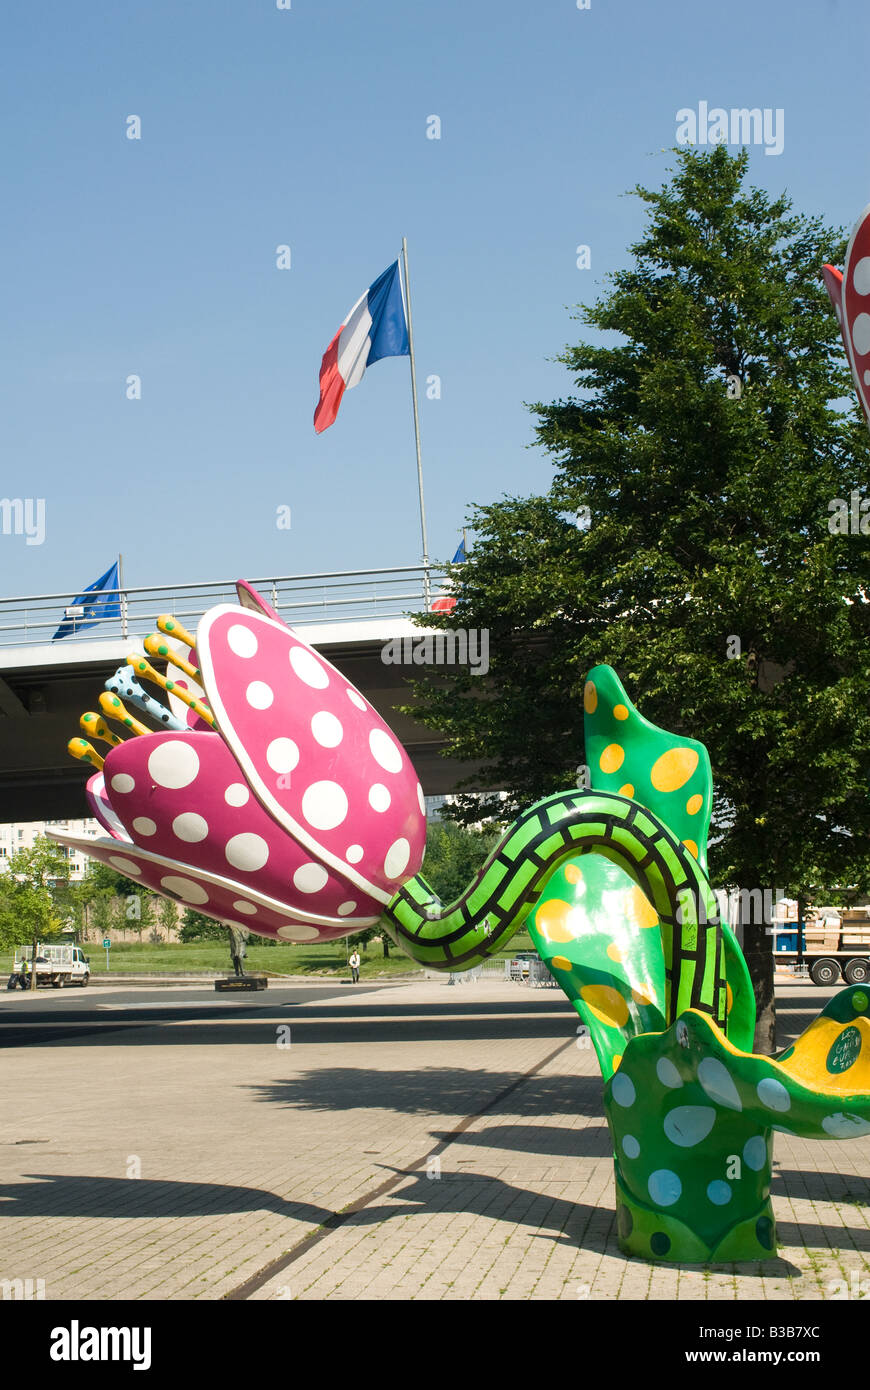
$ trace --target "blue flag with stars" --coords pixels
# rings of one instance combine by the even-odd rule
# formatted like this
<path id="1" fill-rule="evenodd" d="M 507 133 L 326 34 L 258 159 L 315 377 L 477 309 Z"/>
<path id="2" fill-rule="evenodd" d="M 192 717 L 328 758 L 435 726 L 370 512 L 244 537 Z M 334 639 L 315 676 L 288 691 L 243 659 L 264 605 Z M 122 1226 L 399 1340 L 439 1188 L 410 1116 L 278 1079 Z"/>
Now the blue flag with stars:
<path id="1" fill-rule="evenodd" d="M 82 629 L 100 625 L 102 621 L 121 617 L 119 586 L 119 566 L 117 560 L 105 573 L 71 601 L 70 608 L 83 610 L 81 615 L 65 617 L 52 638 L 54 640 L 68 636 Z"/>

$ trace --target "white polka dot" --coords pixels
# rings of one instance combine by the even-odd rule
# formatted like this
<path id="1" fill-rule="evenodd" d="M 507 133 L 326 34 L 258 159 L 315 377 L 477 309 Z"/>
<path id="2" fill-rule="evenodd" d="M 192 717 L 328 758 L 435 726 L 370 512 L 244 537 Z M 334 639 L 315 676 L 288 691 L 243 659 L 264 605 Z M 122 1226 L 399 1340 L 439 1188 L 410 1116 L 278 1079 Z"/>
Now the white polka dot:
<path id="1" fill-rule="evenodd" d="M 333 781 L 324 780 L 311 784 L 303 794 L 301 806 L 304 818 L 314 829 L 327 830 L 335 828 L 343 822 L 347 814 L 348 808 L 347 796 L 340 785 Z"/>
<path id="2" fill-rule="evenodd" d="M 680 1178 L 675 1172 L 665 1169 L 660 1169 L 650 1174 L 647 1185 L 650 1196 L 656 1205 L 662 1207 L 670 1206 L 677 1202 L 682 1193 L 682 1186 Z"/>
<path id="3" fill-rule="evenodd" d="M 132 860 L 118 856 L 109 856 L 109 863 L 123 874 L 141 875 L 142 867 Z"/>
<path id="4" fill-rule="evenodd" d="M 247 915 L 255 915 L 258 909 L 254 904 L 246 900 L 234 900 L 232 906 L 238 912 Z"/>
<path id="5" fill-rule="evenodd" d="M 357 844 L 354 844 L 348 847 L 345 856 L 346 860 L 351 863 L 357 863 L 363 858 L 364 852 L 363 847 Z"/>
<path id="6" fill-rule="evenodd" d="M 760 1136 L 754 1136 L 747 1140 L 743 1148 L 743 1160 L 753 1171 L 760 1171 L 766 1164 L 768 1151 L 765 1139 Z"/>
<path id="7" fill-rule="evenodd" d="M 269 685 L 261 681 L 254 681 L 246 689 L 246 700 L 251 707 L 258 710 L 265 710 L 272 705 L 274 698 L 273 691 Z"/>
<path id="8" fill-rule="evenodd" d="M 293 670 L 300 680 L 309 686 L 316 689 L 325 689 L 329 683 L 329 678 L 325 669 L 312 653 L 302 646 L 294 646 L 290 652 L 290 663 Z"/>
<path id="9" fill-rule="evenodd" d="M 239 807 L 243 806 L 248 802 L 250 794 L 248 789 L 244 784 L 238 783 L 234 783 L 227 787 L 224 796 L 225 802 L 229 805 L 235 807 Z"/>
<path id="10" fill-rule="evenodd" d="M 258 650 L 257 638 L 252 630 L 240 624 L 235 624 L 228 629 L 227 641 L 232 653 L 241 658 L 252 658 Z"/>
<path id="11" fill-rule="evenodd" d="M 183 841 L 190 843 L 197 843 L 205 839 L 209 832 L 208 822 L 200 815 L 193 812 L 187 812 L 179 815 L 172 821 L 172 828 L 175 835 Z"/>
<path id="12" fill-rule="evenodd" d="M 822 1127 L 826 1133 L 837 1139 L 850 1138 L 867 1134 L 870 1129 L 870 1124 L 861 1117 L 843 1112 L 838 1112 L 822 1119 Z M 791 1131 L 783 1131 L 781 1126 L 776 1125 L 772 1128 L 791 1134 Z"/>
<path id="13" fill-rule="evenodd" d="M 303 893 L 315 893 L 320 891 L 326 884 L 328 880 L 328 872 L 322 865 L 312 862 L 301 866 L 294 872 L 293 883 L 297 890 Z"/>
<path id="14" fill-rule="evenodd" d="M 318 929 L 306 924 L 294 924 L 280 927 L 276 935 L 282 939 L 297 942 L 316 940 L 320 934 Z"/>
<path id="15" fill-rule="evenodd" d="M 623 1150 L 627 1157 L 631 1159 L 638 1158 L 640 1151 L 640 1145 L 636 1137 L 629 1135 L 625 1135 L 622 1141 Z"/>
<path id="16" fill-rule="evenodd" d="M 391 796 L 389 791 L 383 784 L 377 783 L 372 786 L 369 791 L 368 798 L 370 806 L 377 812 L 384 812 L 389 809 L 391 802 Z"/>
<path id="17" fill-rule="evenodd" d="M 138 834 L 146 837 L 154 835 L 157 829 L 157 825 L 152 819 L 145 817 L 136 817 L 132 823 L 132 829 Z"/>
<path id="18" fill-rule="evenodd" d="M 356 707 L 363 711 L 367 711 L 368 707 L 365 701 L 356 690 L 349 688 L 346 691 L 347 696 Z"/>
<path id="19" fill-rule="evenodd" d="M 656 1064 L 656 1073 L 661 1083 L 671 1089 L 681 1088 L 683 1084 L 679 1071 L 670 1059 L 661 1056 Z"/>
<path id="20" fill-rule="evenodd" d="M 676 1107 L 664 1117 L 663 1126 L 664 1132 L 669 1141 L 677 1146 L 685 1148 L 695 1147 L 707 1137 L 715 1124 L 716 1112 L 712 1106 L 685 1105 Z"/>
<path id="21" fill-rule="evenodd" d="M 127 774 L 116 774 L 111 780 L 111 789 L 121 794 L 125 794 L 134 790 L 135 784 L 134 778 Z"/>
<path id="22" fill-rule="evenodd" d="M 418 781 L 417 786 L 417 793 L 418 803 L 420 807 L 421 813 L 424 817 L 426 813 L 425 796 L 421 785 Z"/>
<path id="23" fill-rule="evenodd" d="M 864 257 L 855 265 L 852 276 L 853 287 L 858 294 L 863 296 L 870 294 L 870 257 Z"/>
<path id="24" fill-rule="evenodd" d="M 766 1077 L 757 1083 L 756 1090 L 759 1098 L 766 1107 L 781 1112 L 789 1111 L 791 1104 L 791 1098 L 785 1086 L 775 1078 Z"/>
<path id="25" fill-rule="evenodd" d="M 851 330 L 852 343 L 857 354 L 862 356 L 870 352 L 870 313 L 860 313 L 852 323 Z"/>
<path id="26" fill-rule="evenodd" d="M 865 371 L 863 375 L 863 381 L 865 385 L 870 385 L 870 371 Z"/>
<path id="27" fill-rule="evenodd" d="M 191 904 L 202 905 L 208 902 L 208 893 L 201 885 L 189 879 L 175 875 L 170 875 L 161 879 L 161 886 L 174 895 Z"/>
<path id="28" fill-rule="evenodd" d="M 410 856 L 410 845 L 407 839 L 401 837 L 391 845 L 387 853 L 384 864 L 384 873 L 387 878 L 392 879 L 399 877 L 407 866 Z"/>
<path id="29" fill-rule="evenodd" d="M 633 1083 L 626 1073 L 619 1071 L 614 1076 L 611 1085 L 612 1099 L 623 1108 L 628 1108 L 634 1104 L 636 1097 L 636 1091 Z"/>
<path id="30" fill-rule="evenodd" d="M 706 1194 L 710 1202 L 717 1206 L 724 1206 L 731 1200 L 732 1194 L 732 1190 L 727 1182 L 723 1180 L 714 1180 L 709 1183 L 706 1190 Z"/>
<path id="31" fill-rule="evenodd" d="M 724 1064 L 718 1058 L 706 1057 L 699 1063 L 697 1075 L 700 1084 L 709 1097 L 718 1104 L 739 1112 L 742 1108 L 742 1102 L 735 1084 Z"/>
<path id="32" fill-rule="evenodd" d="M 353 912 L 357 905 L 355 901 L 346 901 L 339 905 L 337 909 L 337 914 L 342 917 L 350 914 Z"/>
<path id="33" fill-rule="evenodd" d="M 226 845 L 225 854 L 228 862 L 234 867 L 242 871 L 253 872 L 259 870 L 268 862 L 269 850 L 267 843 L 261 836 L 251 833 L 243 833 L 232 837 Z"/>
<path id="34" fill-rule="evenodd" d="M 297 746 L 291 739 L 283 737 L 272 740 L 266 749 L 266 760 L 271 769 L 280 774 L 286 774 L 295 769 L 299 762 L 299 750 Z"/>
<path id="35" fill-rule="evenodd" d="M 343 729 L 338 717 L 326 711 L 320 711 L 313 716 L 311 722 L 311 731 L 317 743 L 324 747 L 331 748 L 337 747 L 341 743 L 343 736 Z"/>
<path id="36" fill-rule="evenodd" d="M 169 789 L 179 789 L 190 785 L 196 778 L 200 769 L 199 759 L 193 748 L 185 742 L 175 740 L 162 743 L 150 754 L 147 765 L 150 776 L 157 785 Z"/>
<path id="37" fill-rule="evenodd" d="M 372 755 L 381 767 L 388 772 L 396 773 L 402 769 L 402 754 L 394 742 L 384 730 L 374 728 L 369 735 L 369 744 Z"/>

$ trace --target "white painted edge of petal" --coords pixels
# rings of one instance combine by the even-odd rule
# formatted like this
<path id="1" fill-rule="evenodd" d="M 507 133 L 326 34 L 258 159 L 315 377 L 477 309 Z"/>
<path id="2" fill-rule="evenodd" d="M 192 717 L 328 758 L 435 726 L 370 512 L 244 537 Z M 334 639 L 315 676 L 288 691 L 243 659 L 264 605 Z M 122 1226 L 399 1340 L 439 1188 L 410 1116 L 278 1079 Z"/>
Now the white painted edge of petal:
<path id="1" fill-rule="evenodd" d="M 345 688 L 352 684 L 319 653 L 287 628 L 262 614 L 230 604 L 223 604 L 210 609 L 200 620 L 197 630 L 197 655 L 209 705 L 215 717 L 218 730 L 242 770 L 247 782 L 257 799 L 271 817 L 314 855 L 374 899 L 384 904 L 389 903 L 402 885 L 397 880 L 395 892 L 388 892 L 372 883 L 346 861 L 326 850 L 314 835 L 292 817 L 274 796 L 264 782 L 233 725 L 221 701 L 211 655 L 209 638 L 212 624 L 225 615 L 240 614 L 249 622 L 257 622 L 287 637 L 291 636 L 334 674 Z M 371 713 L 377 719 L 381 719 L 372 708 Z M 293 730 L 289 727 L 287 734 L 292 737 Z"/>
<path id="2" fill-rule="evenodd" d="M 846 343 L 848 358 L 857 394 L 870 427 L 870 398 L 858 371 L 853 349 L 851 327 L 847 314 L 847 302 L 853 292 L 849 288 L 852 269 L 852 258 L 855 244 L 870 215 L 870 204 L 867 204 L 859 216 L 851 234 L 846 253 L 843 270 L 842 298 L 844 331 L 842 335 Z"/>
<path id="3" fill-rule="evenodd" d="M 287 918 L 291 922 L 327 927 L 349 925 L 347 934 L 378 924 L 380 917 L 331 917 L 293 908 L 260 892 L 253 887 L 186 863 L 165 858 L 132 842 L 128 844 L 114 839 L 86 838 L 62 830 L 46 830 L 47 837 L 63 844 L 73 846 L 88 854 L 95 848 L 108 853 L 134 858 L 138 857 L 156 867 L 168 869 L 194 881 L 200 880 L 227 891 Z M 250 918 L 243 924 L 255 930 Z"/>
<path id="4" fill-rule="evenodd" d="M 255 612 L 277 621 L 284 627 L 289 629 L 290 625 L 283 622 L 276 610 L 268 600 L 264 598 L 250 581 L 245 579 L 236 581 L 235 585 L 238 601 L 241 607 L 249 611 Z"/>
<path id="5" fill-rule="evenodd" d="M 105 791 L 105 782 L 103 778 L 104 799 L 99 796 L 92 789 L 92 784 L 104 776 L 100 770 L 91 777 L 86 785 L 86 795 L 89 807 L 94 817 L 105 831 L 111 836 L 116 843 L 133 845 L 134 843 L 128 832 L 112 806 Z M 116 826 L 111 823 L 113 819 L 117 822 Z"/>

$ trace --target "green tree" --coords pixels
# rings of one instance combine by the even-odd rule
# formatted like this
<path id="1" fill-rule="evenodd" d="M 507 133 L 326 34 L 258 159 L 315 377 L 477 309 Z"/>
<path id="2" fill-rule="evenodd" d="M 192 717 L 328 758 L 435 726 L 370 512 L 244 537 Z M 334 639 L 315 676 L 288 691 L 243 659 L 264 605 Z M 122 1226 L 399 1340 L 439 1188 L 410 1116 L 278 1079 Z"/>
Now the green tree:
<path id="1" fill-rule="evenodd" d="M 192 909 L 187 908 L 183 911 L 179 939 L 184 943 L 199 941 L 217 940 L 227 941 L 227 929 L 223 924 Z"/>
<path id="2" fill-rule="evenodd" d="M 31 847 L 18 850 L 9 860 L 0 891 L 0 941 L 5 945 L 29 943 L 35 947 L 38 941 L 56 935 L 73 915 L 69 881 L 69 865 L 66 853 L 46 837 L 40 835 Z"/>
<path id="3" fill-rule="evenodd" d="M 141 896 L 140 904 L 139 935 L 141 942 L 143 930 L 152 929 L 156 922 L 160 901 L 154 894 L 146 893 Z"/>
<path id="4" fill-rule="evenodd" d="M 173 900 L 166 898 L 160 898 L 157 913 L 159 927 L 164 934 L 164 939 L 168 941 L 171 933 L 178 925 L 178 913 L 176 904 Z"/>
<path id="5" fill-rule="evenodd" d="M 660 190 L 635 189 L 647 210 L 647 228 L 602 298 L 576 315 L 597 338 L 566 349 L 560 359 L 574 378 L 575 395 L 535 406 L 537 440 L 555 461 L 555 479 L 546 497 L 509 498 L 476 508 L 470 520 L 478 535 L 469 560 L 454 570 L 456 607 L 448 616 L 425 615 L 433 625 L 490 629 L 490 682 L 484 699 L 476 677 L 440 667 L 437 685 L 417 688 L 416 716 L 447 734 L 452 755 L 486 765 L 477 783 L 509 790 L 508 814 L 573 782 L 582 762 L 582 688 L 587 669 L 602 661 L 614 666 L 644 715 L 671 730 L 703 739 L 710 751 L 716 787 L 710 868 L 714 885 L 781 889 L 804 898 L 826 882 L 870 886 L 870 555 L 866 536 L 831 534 L 832 501 L 847 498 L 867 475 L 870 441 L 854 399 L 836 321 L 818 275 L 823 262 L 843 263 L 844 234 L 792 209 L 790 201 L 747 186 L 747 152 L 731 157 L 721 145 L 710 152 L 679 150 L 670 181 Z M 744 943 L 759 1005 L 758 1050 L 771 1050 L 775 1034 L 772 957 L 764 922 L 744 923 Z M 469 801 L 457 813 L 468 821 L 480 817 L 480 806 Z"/>
<path id="6" fill-rule="evenodd" d="M 435 820 L 427 828 L 426 851 L 422 874 L 444 904 L 455 901 L 468 886 L 498 841 L 500 832 L 495 828 L 469 829 L 452 820 Z"/>
<path id="7" fill-rule="evenodd" d="M 115 896 L 126 898 L 134 894 L 138 896 L 145 893 L 143 886 L 134 880 L 115 871 L 109 866 L 98 861 L 91 861 L 88 869 L 87 878 L 91 880 L 96 889 L 108 892 Z"/>

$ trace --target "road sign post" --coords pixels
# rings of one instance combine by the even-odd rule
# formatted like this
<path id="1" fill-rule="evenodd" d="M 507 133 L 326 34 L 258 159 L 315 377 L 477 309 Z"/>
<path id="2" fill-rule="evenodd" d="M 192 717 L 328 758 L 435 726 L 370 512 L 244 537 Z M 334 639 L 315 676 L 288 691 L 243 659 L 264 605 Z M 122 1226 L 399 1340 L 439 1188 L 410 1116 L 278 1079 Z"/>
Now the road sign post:
<path id="1" fill-rule="evenodd" d="M 102 945 L 106 952 L 106 967 L 107 973 L 110 969 L 109 958 L 109 954 L 111 946 L 111 940 L 108 938 L 104 938 L 102 944 Z"/>

